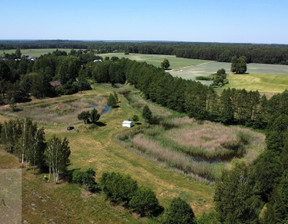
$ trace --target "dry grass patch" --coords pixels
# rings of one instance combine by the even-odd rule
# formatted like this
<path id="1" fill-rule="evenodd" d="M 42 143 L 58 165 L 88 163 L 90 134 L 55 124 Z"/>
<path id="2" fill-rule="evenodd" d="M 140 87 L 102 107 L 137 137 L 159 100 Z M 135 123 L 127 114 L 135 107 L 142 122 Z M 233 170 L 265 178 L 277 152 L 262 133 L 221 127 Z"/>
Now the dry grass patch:
<path id="1" fill-rule="evenodd" d="M 265 135 L 251 131 L 247 129 L 236 127 L 228 127 L 218 124 L 206 121 L 201 125 L 196 124 L 192 121 L 187 120 L 187 122 L 183 118 L 181 122 L 178 123 L 183 124 L 188 124 L 190 125 L 185 125 L 180 128 L 169 130 L 163 135 L 168 139 L 172 140 L 178 144 L 182 146 L 192 146 L 208 152 L 218 152 L 232 145 L 238 141 L 239 135 L 241 133 L 245 133 L 249 138 L 255 146 L 263 147 L 264 149 L 265 145 L 264 143 Z"/>
<path id="2" fill-rule="evenodd" d="M 78 122 L 77 115 L 83 111 L 88 110 L 92 110 L 92 106 L 96 105 L 96 108 L 100 114 L 103 112 L 107 102 L 107 98 L 104 96 L 100 97 L 94 96 L 96 97 L 87 96 L 83 96 L 78 98 L 73 95 L 73 98 L 62 100 L 61 97 L 57 98 L 54 98 L 54 101 L 49 100 L 45 99 L 42 101 L 38 100 L 34 103 L 20 104 L 17 106 L 20 110 L 17 112 L 12 112 L 9 107 L 6 106 L 0 107 L 0 111 L 5 114 L 16 117 L 21 118 L 28 117 L 39 123 L 48 124 L 69 124 L 73 123 Z"/>

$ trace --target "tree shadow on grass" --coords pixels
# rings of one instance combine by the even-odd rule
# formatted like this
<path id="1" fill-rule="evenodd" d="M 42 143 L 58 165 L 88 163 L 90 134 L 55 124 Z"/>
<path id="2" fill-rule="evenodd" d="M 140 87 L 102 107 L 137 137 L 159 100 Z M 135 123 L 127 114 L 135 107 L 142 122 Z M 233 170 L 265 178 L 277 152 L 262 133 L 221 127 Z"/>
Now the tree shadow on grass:
<path id="1" fill-rule="evenodd" d="M 99 122 L 96 122 L 96 125 L 100 127 L 106 126 L 106 123 L 101 122 L 97 121 Z"/>

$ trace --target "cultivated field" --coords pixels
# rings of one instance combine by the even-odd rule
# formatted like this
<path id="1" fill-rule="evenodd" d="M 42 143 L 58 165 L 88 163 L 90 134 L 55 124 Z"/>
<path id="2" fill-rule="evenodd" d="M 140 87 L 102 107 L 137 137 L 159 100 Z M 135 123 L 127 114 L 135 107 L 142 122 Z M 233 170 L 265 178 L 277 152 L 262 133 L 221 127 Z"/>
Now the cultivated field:
<path id="1" fill-rule="evenodd" d="M 286 75 L 278 74 L 265 74 L 253 73 L 241 75 L 236 75 L 232 74 L 228 74 L 229 84 L 224 87 L 225 88 L 230 88 L 245 89 L 248 91 L 253 90 L 257 90 L 262 93 L 268 94 L 269 95 L 282 92 L 288 89 L 288 70 Z"/>
<path id="2" fill-rule="evenodd" d="M 171 69 L 179 69 L 183 67 L 189 66 L 193 66 L 201 64 L 207 62 L 204 60 L 180 58 L 179 58 L 174 55 L 164 55 L 144 54 L 139 54 L 131 53 L 128 55 L 123 54 L 125 53 L 109 53 L 107 54 L 100 54 L 101 57 L 105 58 L 106 56 L 111 57 L 115 56 L 120 58 L 124 57 L 129 59 L 132 60 L 141 61 L 145 62 L 144 61 L 157 67 L 161 67 L 161 62 L 166 58 L 169 60 Z"/>
<path id="3" fill-rule="evenodd" d="M 259 64 L 252 63 L 247 65 L 247 74 L 243 75 L 236 75 L 230 74 L 228 77 L 230 83 L 224 88 L 244 88 L 248 90 L 257 90 L 262 93 L 270 95 L 272 94 L 281 92 L 288 88 L 288 66 L 286 65 L 281 65 Z M 116 56 L 120 58 L 125 57 L 131 59 L 131 60 L 144 61 L 159 67 L 162 61 L 166 58 L 170 61 L 170 65 L 171 69 L 167 71 L 173 76 L 182 77 L 180 78 L 195 80 L 197 76 L 208 76 L 215 72 L 219 69 L 224 68 L 228 74 L 230 73 L 231 63 L 202 60 L 193 59 L 177 58 L 176 56 L 166 55 L 132 54 L 126 55 L 123 53 L 112 53 L 108 54 L 101 54 L 102 57 L 109 56 L 109 57 Z M 213 81 L 201 81 L 202 84 L 210 85 Z"/>

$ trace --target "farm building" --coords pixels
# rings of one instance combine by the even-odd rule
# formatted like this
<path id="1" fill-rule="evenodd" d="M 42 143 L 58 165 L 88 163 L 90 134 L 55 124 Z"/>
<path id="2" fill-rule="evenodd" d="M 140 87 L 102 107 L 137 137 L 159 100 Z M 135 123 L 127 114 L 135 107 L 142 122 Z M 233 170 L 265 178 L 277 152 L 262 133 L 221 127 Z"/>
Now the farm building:
<path id="1" fill-rule="evenodd" d="M 129 128 L 133 127 L 133 121 L 123 121 L 122 123 L 122 127 L 129 127 Z"/>
<path id="2" fill-rule="evenodd" d="M 49 84 L 53 87 L 59 87 L 63 85 L 58 81 L 50 81 Z"/>

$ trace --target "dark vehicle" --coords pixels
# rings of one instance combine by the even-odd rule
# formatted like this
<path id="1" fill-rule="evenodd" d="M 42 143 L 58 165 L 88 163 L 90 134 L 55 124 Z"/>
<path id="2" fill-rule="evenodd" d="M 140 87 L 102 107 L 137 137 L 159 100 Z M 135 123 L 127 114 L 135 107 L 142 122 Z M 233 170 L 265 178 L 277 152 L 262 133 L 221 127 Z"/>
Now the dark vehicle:
<path id="1" fill-rule="evenodd" d="M 69 131 L 73 130 L 75 128 L 72 126 L 68 126 L 67 129 Z"/>

